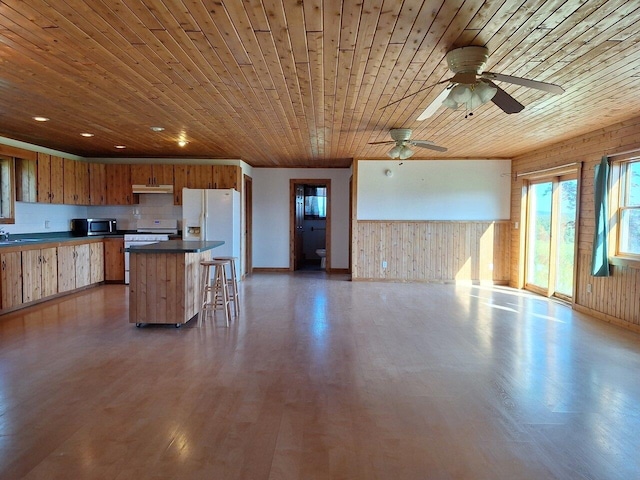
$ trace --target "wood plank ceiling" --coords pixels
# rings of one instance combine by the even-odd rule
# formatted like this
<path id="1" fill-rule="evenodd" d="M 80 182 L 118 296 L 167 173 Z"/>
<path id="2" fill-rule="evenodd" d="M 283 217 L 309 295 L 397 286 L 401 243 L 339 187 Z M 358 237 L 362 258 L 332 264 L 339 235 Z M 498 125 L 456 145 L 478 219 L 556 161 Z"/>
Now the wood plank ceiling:
<path id="1" fill-rule="evenodd" d="M 99 0 L 88 2 L 77 0 L 0 1 L 0 135 L 87 157 L 174 157 L 241 158 L 253 166 L 348 167 L 353 157 L 384 158 L 389 146 L 371 146 L 369 142 L 388 140 L 388 129 L 396 127 L 413 128 L 415 139 L 429 139 L 450 149 L 445 154 L 420 149 L 413 158 L 510 157 L 636 116 L 640 108 L 640 2 L 628 0 L 249 0 Z M 443 107 L 431 118 L 419 123 L 417 116 L 446 86 L 441 84 L 384 109 L 382 105 L 450 77 L 444 57 L 453 47 L 485 44 L 491 53 L 485 70 L 560 84 L 567 90 L 562 97 L 503 83 L 499 85 L 526 106 L 522 113 L 507 115 L 491 103 L 479 108 L 473 117 Z M 51 119 L 39 124 L 31 118 L 39 114 Z M 84 131 L 95 134 L 88 139 L 79 135 Z M 189 142 L 182 148 L 177 143 L 181 138 Z"/>

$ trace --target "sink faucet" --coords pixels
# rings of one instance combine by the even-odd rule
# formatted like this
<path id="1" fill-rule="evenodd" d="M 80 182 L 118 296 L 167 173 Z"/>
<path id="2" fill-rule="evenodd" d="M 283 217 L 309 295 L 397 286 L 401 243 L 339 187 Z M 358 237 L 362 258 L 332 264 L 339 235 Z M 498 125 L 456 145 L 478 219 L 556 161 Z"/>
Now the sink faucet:
<path id="1" fill-rule="evenodd" d="M 9 232 L 5 231 L 4 229 L 0 229 L 0 241 L 8 241 L 9 239 Z"/>

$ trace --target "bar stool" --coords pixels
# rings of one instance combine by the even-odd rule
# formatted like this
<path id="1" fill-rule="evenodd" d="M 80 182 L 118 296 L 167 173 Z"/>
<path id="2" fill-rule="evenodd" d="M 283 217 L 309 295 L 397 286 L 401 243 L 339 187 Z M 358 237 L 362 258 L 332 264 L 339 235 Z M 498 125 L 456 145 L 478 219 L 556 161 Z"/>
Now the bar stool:
<path id="1" fill-rule="evenodd" d="M 239 314 L 240 307 L 239 302 L 239 290 L 237 281 L 236 262 L 236 257 L 228 256 L 217 256 L 212 258 L 215 260 L 229 261 L 230 276 L 228 276 L 229 294 L 229 299 L 233 302 L 234 310 L 234 315 L 236 318 Z"/>
<path id="2" fill-rule="evenodd" d="M 198 317 L 198 325 L 201 325 L 207 310 L 212 310 L 215 316 L 215 310 L 224 310 L 226 325 L 228 327 L 231 314 L 230 309 L 230 300 L 228 287 L 229 285 L 226 274 L 226 266 L 231 263 L 227 260 L 208 260 L 199 262 L 202 268 L 201 291 L 201 308 Z M 211 268 L 214 268 L 213 276 L 211 276 Z"/>

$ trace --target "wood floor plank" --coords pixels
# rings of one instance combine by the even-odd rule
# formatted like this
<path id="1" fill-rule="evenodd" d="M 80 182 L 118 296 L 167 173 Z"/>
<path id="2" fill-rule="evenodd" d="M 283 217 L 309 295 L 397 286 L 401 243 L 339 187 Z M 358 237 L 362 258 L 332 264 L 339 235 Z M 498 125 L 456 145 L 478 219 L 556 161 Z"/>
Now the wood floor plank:
<path id="1" fill-rule="evenodd" d="M 303 272 L 292 274 L 255 274 L 241 283 L 241 317 L 226 328 L 220 316 L 199 328 L 194 320 L 177 329 L 170 325 L 146 325 L 139 329 L 128 322 L 127 286 L 103 285 L 0 317 L 0 478 L 23 479 L 286 479 L 446 479 L 545 478 L 626 479 L 639 477 L 640 386 L 636 380 L 640 362 L 640 335 L 573 312 L 567 305 L 506 287 L 351 282 L 345 277 Z"/>

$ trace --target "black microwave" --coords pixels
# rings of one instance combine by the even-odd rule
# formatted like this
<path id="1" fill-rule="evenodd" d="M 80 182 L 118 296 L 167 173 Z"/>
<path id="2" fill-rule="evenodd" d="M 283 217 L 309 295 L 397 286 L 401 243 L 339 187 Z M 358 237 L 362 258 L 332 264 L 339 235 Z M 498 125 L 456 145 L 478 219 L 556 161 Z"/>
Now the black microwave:
<path id="1" fill-rule="evenodd" d="M 107 219 L 104 218 L 100 219 L 71 219 L 71 231 L 73 236 L 81 237 L 81 236 L 104 235 L 111 235 L 117 233 L 116 220 L 114 219 Z"/>

